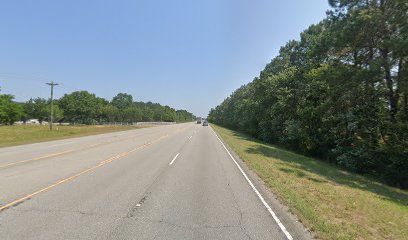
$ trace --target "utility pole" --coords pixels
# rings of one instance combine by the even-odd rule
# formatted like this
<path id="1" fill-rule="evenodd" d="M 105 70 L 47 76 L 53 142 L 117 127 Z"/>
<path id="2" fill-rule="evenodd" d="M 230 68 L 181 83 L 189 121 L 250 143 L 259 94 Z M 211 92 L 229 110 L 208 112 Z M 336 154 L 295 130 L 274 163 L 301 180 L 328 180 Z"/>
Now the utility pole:
<path id="1" fill-rule="evenodd" d="M 58 83 L 54 83 L 52 80 L 51 83 L 47 83 L 45 84 L 50 85 L 51 89 L 51 109 L 50 118 L 50 122 L 49 127 L 50 125 L 50 130 L 52 130 L 53 120 L 53 109 L 54 111 L 53 106 L 53 90 L 54 86 L 60 85 Z"/>

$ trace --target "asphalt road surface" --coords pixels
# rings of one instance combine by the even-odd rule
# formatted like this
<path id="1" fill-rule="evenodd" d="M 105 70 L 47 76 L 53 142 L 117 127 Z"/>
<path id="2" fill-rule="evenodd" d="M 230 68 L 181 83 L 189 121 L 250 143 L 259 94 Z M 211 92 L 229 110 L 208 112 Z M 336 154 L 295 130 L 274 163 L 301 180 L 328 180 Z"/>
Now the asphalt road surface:
<path id="1" fill-rule="evenodd" d="M 226 147 L 211 128 L 192 123 L 186 123 L 62 140 L 5 148 L 0 148 L 0 239 L 138 239 L 311 239 L 310 235 L 286 210 L 234 154 L 229 152 Z"/>

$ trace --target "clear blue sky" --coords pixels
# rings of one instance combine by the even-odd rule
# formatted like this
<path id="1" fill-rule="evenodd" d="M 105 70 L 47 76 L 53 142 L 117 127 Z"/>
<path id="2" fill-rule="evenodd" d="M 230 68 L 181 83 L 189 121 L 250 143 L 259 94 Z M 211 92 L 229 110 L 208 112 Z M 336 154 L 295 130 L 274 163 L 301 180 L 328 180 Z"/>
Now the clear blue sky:
<path id="1" fill-rule="evenodd" d="M 179 109 L 186 109 L 199 116 L 206 116 L 211 107 L 215 107 L 233 91 L 242 85 L 251 81 L 278 52 L 280 47 L 292 39 L 299 39 L 299 34 L 311 24 L 319 22 L 325 17 L 325 11 L 329 8 L 327 0 L 206 0 L 199 1 L 187 0 L 119 0 L 105 1 L 75 0 L 20 0 L 16 1 L 0 1 L 0 85 L 3 93 L 13 94 L 18 101 L 25 101 L 32 97 L 49 97 L 49 87 L 44 83 L 53 80 L 61 84 L 55 90 L 56 97 L 77 90 L 86 90 L 109 100 L 120 91 L 132 94 L 135 100 L 157 102 Z"/>

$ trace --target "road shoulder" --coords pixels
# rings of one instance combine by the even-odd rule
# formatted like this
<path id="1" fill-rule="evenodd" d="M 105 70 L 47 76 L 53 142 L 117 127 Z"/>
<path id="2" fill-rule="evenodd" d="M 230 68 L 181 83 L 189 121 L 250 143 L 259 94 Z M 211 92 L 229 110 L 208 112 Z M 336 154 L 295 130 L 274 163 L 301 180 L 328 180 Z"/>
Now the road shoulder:
<path id="1" fill-rule="evenodd" d="M 217 129 L 212 128 L 217 135 L 225 146 L 235 159 L 239 165 L 251 181 L 267 203 L 277 215 L 279 219 L 285 227 L 288 232 L 292 235 L 293 239 L 314 239 L 314 236 L 312 232 L 304 226 L 294 214 L 290 212 L 289 208 L 281 203 L 278 199 L 276 195 L 267 187 L 265 183 L 254 171 L 250 169 L 247 165 L 241 158 L 229 145 L 216 130 Z"/>

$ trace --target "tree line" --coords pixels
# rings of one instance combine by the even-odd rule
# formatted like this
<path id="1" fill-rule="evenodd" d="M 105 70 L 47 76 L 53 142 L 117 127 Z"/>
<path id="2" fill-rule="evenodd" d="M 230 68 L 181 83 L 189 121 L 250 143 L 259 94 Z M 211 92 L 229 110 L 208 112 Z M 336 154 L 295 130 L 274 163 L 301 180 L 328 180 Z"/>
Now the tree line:
<path id="1" fill-rule="evenodd" d="M 65 95 L 59 99 L 54 100 L 54 122 L 66 122 L 80 124 L 98 124 L 104 122 L 149 122 L 153 121 L 174 122 L 185 122 L 192 121 L 195 117 L 193 114 L 185 110 L 176 110 L 168 106 L 162 106 L 161 104 L 149 102 L 140 102 L 134 101 L 132 95 L 125 93 L 119 93 L 110 101 L 106 100 L 86 91 L 77 91 Z M 33 98 L 23 103 L 13 102 L 14 96 L 6 94 L 0 94 L 0 124 L 12 124 L 17 121 L 25 121 L 29 119 L 38 119 L 40 122 L 45 121 L 49 121 L 50 115 L 50 100 L 43 98 Z"/>
<path id="2" fill-rule="evenodd" d="M 267 142 L 274 143 L 310 156 L 315 156 L 327 161 L 333 162 L 359 173 L 374 175 L 392 185 L 408 189 L 408 4 L 406 0 L 330 0 L 331 9 L 327 13 L 326 18 L 302 32 L 298 41 L 289 41 L 253 81 L 236 90 L 218 106 L 210 111 L 209 116 L 210 121 L 232 129 L 241 131 Z"/>

